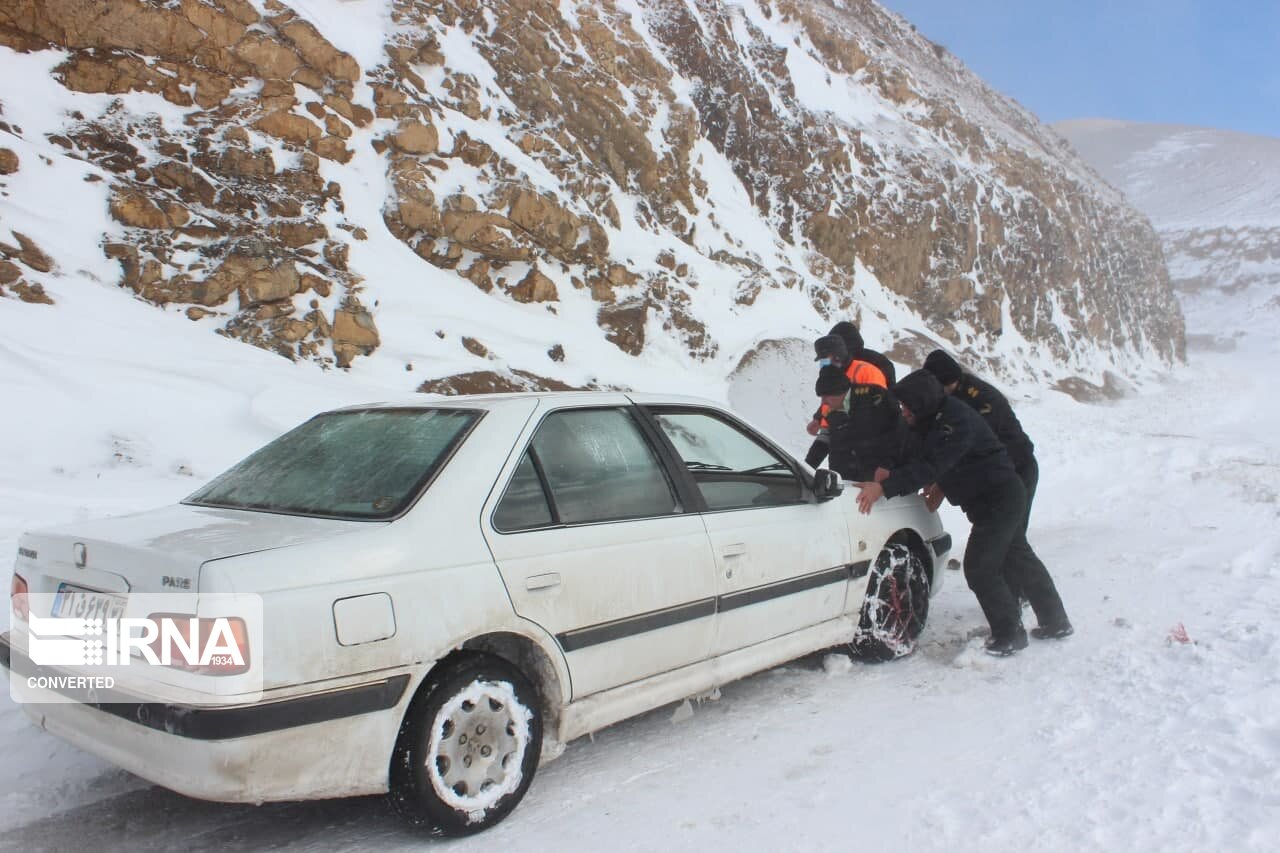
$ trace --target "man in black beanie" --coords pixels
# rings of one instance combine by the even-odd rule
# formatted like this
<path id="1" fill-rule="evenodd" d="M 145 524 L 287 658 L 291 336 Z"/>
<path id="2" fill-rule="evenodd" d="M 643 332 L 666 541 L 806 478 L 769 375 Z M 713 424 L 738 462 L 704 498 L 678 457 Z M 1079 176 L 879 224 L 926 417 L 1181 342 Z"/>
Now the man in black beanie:
<path id="1" fill-rule="evenodd" d="M 906 422 L 921 438 L 919 453 L 875 482 L 859 483 L 858 507 L 866 514 L 881 496 L 894 497 L 911 494 L 935 484 L 950 502 L 961 507 L 973 526 L 963 559 L 966 581 L 977 597 L 992 630 L 985 649 L 994 655 L 1009 655 L 1027 645 L 1027 636 L 1009 578 L 1020 584 L 1031 600 L 1042 630 L 1070 624 L 1051 578 L 1025 541 L 1026 493 L 1005 448 L 979 414 L 947 394 L 931 372 L 919 369 L 894 386 Z"/>
<path id="2" fill-rule="evenodd" d="M 1034 444 L 1026 434 L 1007 399 L 998 389 L 962 369 L 961 365 L 945 351 L 939 349 L 931 352 L 926 358 L 923 367 L 934 375 L 947 393 L 962 401 L 984 418 L 995 434 L 1004 444 L 1027 494 L 1026 519 L 1023 530 L 1028 526 L 1039 477 L 1038 463 L 1034 454 Z M 1035 637 L 1059 639 L 1070 635 L 1074 631 L 1070 625 L 1045 626 L 1042 622 L 1042 629 L 1032 632 Z M 928 498 L 935 507 L 939 498 L 930 494 Z M 1033 551 L 1025 559 L 1040 561 Z M 1023 591 L 1015 587 L 1015 595 L 1021 596 Z"/>
<path id="3" fill-rule="evenodd" d="M 941 349 L 932 351 L 925 359 L 924 368 L 932 373 L 947 393 L 955 396 L 979 413 L 1005 445 L 1030 497 L 1034 495 L 1038 474 L 1033 444 L 1023 429 L 1006 397 L 992 385 L 963 370 L 958 362 Z"/>
<path id="4" fill-rule="evenodd" d="M 883 373 L 887 382 L 887 387 L 892 388 L 896 381 L 896 371 L 892 362 L 880 352 L 867 348 L 859 329 L 855 324 L 849 321 L 842 321 L 835 324 L 827 334 L 838 336 L 844 341 L 851 358 L 871 363 Z"/>
<path id="5" fill-rule="evenodd" d="M 823 404 L 834 403 L 832 407 L 839 406 L 852 384 L 849 379 L 842 365 L 836 364 L 825 364 L 820 367 L 817 379 L 815 383 L 815 394 L 821 398 Z"/>

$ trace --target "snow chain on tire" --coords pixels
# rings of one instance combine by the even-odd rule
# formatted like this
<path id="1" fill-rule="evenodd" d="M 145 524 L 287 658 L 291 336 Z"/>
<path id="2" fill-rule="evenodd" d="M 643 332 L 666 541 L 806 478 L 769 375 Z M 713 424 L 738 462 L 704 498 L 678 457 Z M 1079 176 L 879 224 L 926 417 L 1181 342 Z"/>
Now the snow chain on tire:
<path id="1" fill-rule="evenodd" d="M 855 654 L 867 660 L 886 661 L 910 654 L 914 650 L 928 615 L 930 585 L 926 569 L 918 555 L 904 544 L 889 544 L 878 556 L 870 571 L 862 609 L 852 645 Z"/>

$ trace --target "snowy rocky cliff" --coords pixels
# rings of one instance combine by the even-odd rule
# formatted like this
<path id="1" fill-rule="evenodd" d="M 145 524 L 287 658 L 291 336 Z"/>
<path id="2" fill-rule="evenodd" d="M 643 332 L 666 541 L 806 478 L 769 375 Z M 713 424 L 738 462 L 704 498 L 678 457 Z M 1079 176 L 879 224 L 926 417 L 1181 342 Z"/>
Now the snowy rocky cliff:
<path id="1" fill-rule="evenodd" d="M 1111 183 L 1122 190 L 1138 209 L 1149 216 L 1162 239 L 1172 284 L 1190 310 L 1205 307 L 1203 328 L 1196 330 L 1205 334 L 1231 334 L 1247 325 L 1246 316 L 1261 310 L 1280 318 L 1280 139 L 1205 128 L 1090 119 L 1059 123 L 1054 127 Z"/>
<path id="2" fill-rule="evenodd" d="M 0 280 L 6 294 L 30 301 L 72 301 L 87 279 L 125 289 L 206 329 L 298 359 L 399 375 L 403 386 L 438 392 L 651 384 L 657 370 L 690 387 L 721 381 L 770 339 L 812 335 L 835 319 L 858 318 L 869 339 L 907 364 L 939 342 L 1010 374 L 1057 377 L 1149 372 L 1183 356 L 1183 322 L 1152 227 L 1051 133 L 899 18 L 866 0 L 604 0 L 9 0 L 0 9 Z"/>

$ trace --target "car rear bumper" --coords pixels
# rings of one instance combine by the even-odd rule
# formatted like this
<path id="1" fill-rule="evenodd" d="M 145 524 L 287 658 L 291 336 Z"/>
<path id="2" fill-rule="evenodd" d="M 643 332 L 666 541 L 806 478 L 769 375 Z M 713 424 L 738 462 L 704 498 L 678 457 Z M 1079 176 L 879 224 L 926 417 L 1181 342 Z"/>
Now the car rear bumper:
<path id="1" fill-rule="evenodd" d="M 152 782 L 193 797 L 226 802 L 253 802 L 362 795 L 386 792 L 390 757 L 407 697 L 410 675 L 402 674 L 362 684 L 236 707 L 202 707 L 149 701 L 141 697 L 122 697 L 127 701 L 106 703 L 69 702 L 47 690 L 23 689 L 37 700 L 23 702 L 24 711 L 37 725 L 60 738 Z M 0 635 L 0 665 L 22 678 L 31 665 L 24 655 L 11 647 L 7 635 Z"/>

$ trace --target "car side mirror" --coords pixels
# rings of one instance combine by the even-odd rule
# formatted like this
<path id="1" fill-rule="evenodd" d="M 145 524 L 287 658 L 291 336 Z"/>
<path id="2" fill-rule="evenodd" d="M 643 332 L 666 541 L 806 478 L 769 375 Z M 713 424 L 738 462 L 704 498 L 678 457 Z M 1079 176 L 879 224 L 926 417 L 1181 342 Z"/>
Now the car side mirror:
<path id="1" fill-rule="evenodd" d="M 816 497 L 820 503 L 831 500 L 842 494 L 844 486 L 840 477 L 835 471 L 827 469 L 820 469 L 815 472 L 813 489 Z"/>

